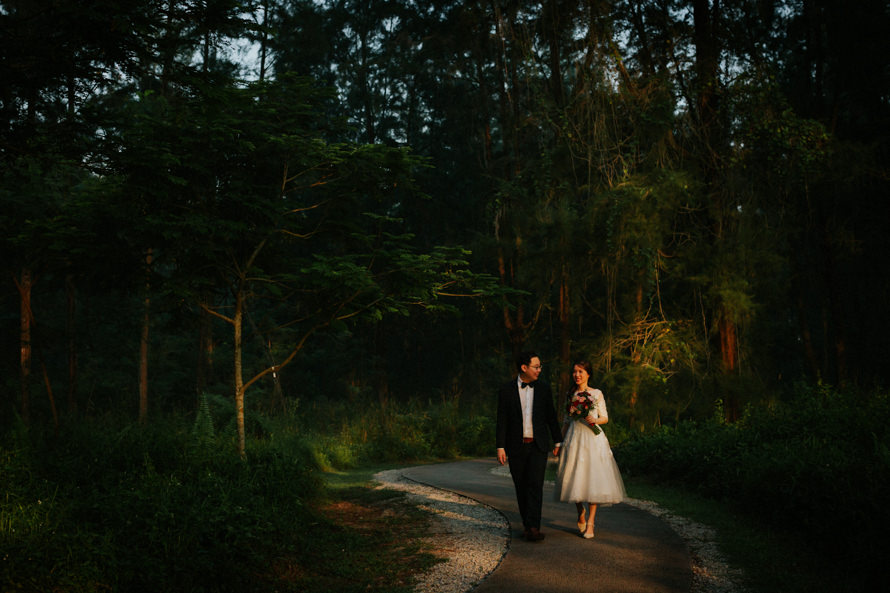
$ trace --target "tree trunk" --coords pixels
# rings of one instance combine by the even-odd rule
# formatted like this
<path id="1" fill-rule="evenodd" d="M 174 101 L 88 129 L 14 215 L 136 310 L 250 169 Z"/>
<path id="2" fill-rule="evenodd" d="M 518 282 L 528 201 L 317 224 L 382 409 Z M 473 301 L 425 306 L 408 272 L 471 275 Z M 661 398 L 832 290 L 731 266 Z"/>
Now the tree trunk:
<path id="1" fill-rule="evenodd" d="M 722 366 L 724 374 L 730 374 L 737 371 L 738 367 L 738 337 L 736 324 L 730 320 L 724 317 L 720 321 L 718 325 L 718 331 Z M 739 419 L 740 415 L 739 402 L 737 396 L 732 392 L 728 392 L 724 399 L 724 405 L 725 419 L 729 422 L 734 422 Z"/>
<path id="2" fill-rule="evenodd" d="M 280 374 L 277 370 L 270 373 L 273 384 L 273 389 L 272 408 L 280 410 L 282 412 L 286 411 L 286 405 L 280 378 Z M 262 340 L 263 346 L 266 352 L 268 363 L 270 367 L 277 367 L 270 338 L 263 337 L 261 332 L 253 320 L 252 316 L 248 314 L 246 316 L 251 326 L 252 331 Z"/>
<path id="3" fill-rule="evenodd" d="M 720 321 L 718 329 L 720 342 L 720 353 L 724 371 L 728 373 L 737 370 L 737 332 L 736 325 L 730 320 L 725 318 Z"/>
<path id="4" fill-rule="evenodd" d="M 798 323 L 801 339 L 801 343 L 804 353 L 804 357 L 813 377 L 820 379 L 824 376 L 816 351 L 814 347 L 812 334 L 806 315 L 806 308 L 803 299 L 797 292 L 796 299 L 798 318 Z"/>
<path id="5" fill-rule="evenodd" d="M 834 360 L 835 381 L 840 386 L 845 386 L 848 376 L 846 350 L 846 329 L 842 309 L 842 298 L 838 286 L 836 270 L 834 241 L 827 219 L 820 208 L 818 217 L 820 228 L 820 244 L 823 279 L 826 293 L 828 322 L 824 338 Z"/>
<path id="6" fill-rule="evenodd" d="M 568 263 L 562 266 L 559 291 L 558 316 L 560 324 L 560 366 L 558 378 L 557 411 L 560 417 L 564 416 L 567 395 L 572 386 L 571 367 L 570 307 Z"/>
<path id="7" fill-rule="evenodd" d="M 565 103 L 563 89 L 563 83 L 561 71 L 560 33 L 561 27 L 559 20 L 559 3 L 555 0 L 549 0 L 544 7 L 545 33 L 548 41 L 549 51 L 550 82 L 552 95 L 557 108 L 562 109 Z"/>
<path id="8" fill-rule="evenodd" d="M 693 15 L 695 52 L 696 94 L 696 112 L 702 173 L 705 180 L 709 199 L 711 216 L 710 221 L 714 252 L 722 252 L 731 239 L 727 237 L 729 221 L 727 214 L 728 207 L 724 192 L 724 183 L 720 176 L 722 167 L 721 160 L 726 150 L 723 129 L 718 119 L 721 106 L 719 80 L 720 44 L 718 33 L 721 22 L 720 3 L 715 0 L 693 0 Z M 715 317 L 719 319 L 717 327 L 719 346 L 723 374 L 729 374 L 737 370 L 738 336 L 737 323 L 727 314 L 725 303 L 717 302 Z M 724 399 L 726 419 L 731 422 L 739 417 L 739 403 L 736 394 L 728 393 Z"/>
<path id="9" fill-rule="evenodd" d="M 262 31 L 260 42 L 259 54 L 260 60 L 258 79 L 262 83 L 265 79 L 268 46 L 268 35 L 269 13 L 269 4 L 268 0 L 264 0 L 262 3 L 263 14 Z"/>
<path id="10" fill-rule="evenodd" d="M 720 52 L 716 32 L 719 10 L 717 1 L 712 8 L 710 0 L 693 0 L 693 7 L 697 105 L 698 122 L 705 149 L 716 151 L 720 145 L 713 136 L 720 131 L 715 118 L 719 108 L 718 79 Z"/>
<path id="11" fill-rule="evenodd" d="M 59 418 L 51 383 L 45 364 L 41 363 L 41 367 L 44 379 L 44 382 L 48 398 L 53 419 L 54 434 L 58 437 L 59 425 Z"/>
<path id="12" fill-rule="evenodd" d="M 516 96 L 518 85 L 515 65 L 511 59 L 516 41 L 513 31 L 513 19 L 515 7 L 507 6 L 508 15 L 503 13 L 499 2 L 491 2 L 494 34 L 497 45 L 495 55 L 496 87 L 492 93 L 498 97 L 497 111 L 503 140 L 505 157 L 497 160 L 491 153 L 485 154 L 492 165 L 499 162 L 505 163 L 500 170 L 493 166 L 487 171 L 493 178 L 500 178 L 507 182 L 512 181 L 520 172 L 517 128 L 520 120 Z M 510 341 L 511 353 L 514 359 L 524 348 L 530 326 L 524 319 L 525 313 L 523 305 L 519 304 L 513 312 L 505 305 L 503 309 L 504 324 Z M 501 281 L 506 286 L 514 286 L 519 257 L 508 255 L 500 245 L 498 251 L 498 265 Z M 508 201 L 515 198 L 506 195 L 505 202 L 496 211 L 494 223 L 494 234 L 496 242 L 501 243 L 500 225 L 511 206 Z M 518 236 L 515 240 L 518 248 L 520 241 Z"/>
<path id="13" fill-rule="evenodd" d="M 237 429 L 238 435 L 238 448 L 239 454 L 242 458 L 246 456 L 245 415 L 244 410 L 245 389 L 243 377 L 242 356 L 242 334 L 243 318 L 244 296 L 243 289 L 239 287 L 235 296 L 235 310 L 232 318 L 233 330 L 234 381 Z"/>
<path id="14" fill-rule="evenodd" d="M 68 274 L 65 281 L 67 300 L 67 307 L 66 330 L 68 357 L 68 379 L 67 406 L 69 414 L 76 414 L 77 410 L 78 354 L 77 352 L 76 331 L 76 289 L 73 274 Z"/>
<path id="15" fill-rule="evenodd" d="M 16 279 L 16 283 L 20 296 L 20 371 L 21 393 L 21 412 L 23 420 L 27 425 L 30 421 L 30 380 L 32 361 L 31 331 L 33 320 L 31 304 L 31 293 L 34 282 L 30 268 L 24 267 L 20 273 L 20 278 Z"/>
<path id="16" fill-rule="evenodd" d="M 139 369 L 139 411 L 138 418 L 140 423 L 145 423 L 147 419 L 148 409 L 148 364 L 150 321 L 150 282 L 149 278 L 152 262 L 153 252 L 150 247 L 145 253 L 146 274 L 145 293 L 143 305 L 143 316 L 140 340 Z"/>
<path id="17" fill-rule="evenodd" d="M 525 343 L 527 326 L 524 319 L 524 308 L 521 303 L 516 307 L 515 312 L 511 312 L 510 308 L 505 304 L 502 309 L 504 325 L 510 341 L 512 358 L 515 359 L 523 348 Z M 514 261 L 507 261 L 503 248 L 498 248 L 498 266 L 501 283 L 505 286 L 514 286 Z M 495 221 L 495 239 L 499 240 L 497 228 L 499 223 Z"/>
<path id="18" fill-rule="evenodd" d="M 196 366 L 196 394 L 200 397 L 206 390 L 212 379 L 213 373 L 213 352 L 214 348 L 213 337 L 213 318 L 211 314 L 207 312 L 210 306 L 209 299 L 204 297 L 200 311 L 198 355 Z"/>
<path id="19" fill-rule="evenodd" d="M 365 136 L 365 142 L 369 144 L 374 144 L 376 140 L 376 112 L 374 104 L 373 89 L 371 84 L 368 79 L 368 72 L 371 67 L 369 53 L 368 30 L 363 26 L 359 33 L 360 45 L 358 66 L 358 85 L 363 96 L 362 105 L 362 110 L 364 118 L 363 124 Z"/>
<path id="20" fill-rule="evenodd" d="M 636 407 L 638 403 L 642 372 L 641 363 L 642 358 L 640 348 L 636 340 L 634 340 L 631 355 L 632 376 L 631 385 L 631 390 L 628 403 L 629 409 L 629 425 L 632 429 L 636 423 Z M 643 297 L 643 287 L 642 282 L 638 282 L 635 297 L 635 320 L 641 323 L 643 315 L 642 307 Z"/>
<path id="21" fill-rule="evenodd" d="M 655 62 L 652 51 L 652 45 L 649 34 L 646 28 L 640 3 L 636 2 L 628 2 L 627 6 L 630 12 L 629 17 L 629 21 L 639 40 L 639 58 L 643 71 L 647 74 L 647 78 L 654 78 L 656 74 Z"/>

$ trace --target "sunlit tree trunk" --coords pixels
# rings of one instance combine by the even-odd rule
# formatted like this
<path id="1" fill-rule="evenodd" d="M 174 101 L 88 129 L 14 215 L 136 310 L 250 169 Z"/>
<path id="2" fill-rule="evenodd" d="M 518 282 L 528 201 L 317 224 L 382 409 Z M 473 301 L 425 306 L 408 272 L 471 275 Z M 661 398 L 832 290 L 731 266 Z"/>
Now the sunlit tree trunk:
<path id="1" fill-rule="evenodd" d="M 238 281 L 234 293 L 234 309 L 231 318 L 211 309 L 207 303 L 202 303 L 202 309 L 209 314 L 225 321 L 232 326 L 233 360 L 233 386 L 236 414 L 236 426 L 238 438 L 238 452 L 244 458 L 246 454 L 245 402 L 245 393 L 248 386 L 244 383 L 243 364 L 243 325 L 245 301 L 244 283 L 243 279 Z"/>
<path id="2" fill-rule="evenodd" d="M 239 287 L 235 295 L 235 309 L 232 317 L 233 335 L 234 379 L 237 430 L 238 436 L 238 446 L 239 454 L 243 457 L 246 453 L 245 408 L 244 409 L 245 389 L 243 377 L 243 363 L 242 359 L 243 351 L 242 337 L 243 321 L 244 295 L 243 289 Z"/>
<path id="3" fill-rule="evenodd" d="M 737 372 L 738 368 L 738 359 L 737 352 L 738 346 L 737 325 L 732 321 L 723 317 L 718 323 L 719 345 L 723 372 L 728 375 Z M 740 418 L 739 400 L 730 392 L 724 398 L 724 407 L 725 417 L 728 422 L 734 422 Z"/>

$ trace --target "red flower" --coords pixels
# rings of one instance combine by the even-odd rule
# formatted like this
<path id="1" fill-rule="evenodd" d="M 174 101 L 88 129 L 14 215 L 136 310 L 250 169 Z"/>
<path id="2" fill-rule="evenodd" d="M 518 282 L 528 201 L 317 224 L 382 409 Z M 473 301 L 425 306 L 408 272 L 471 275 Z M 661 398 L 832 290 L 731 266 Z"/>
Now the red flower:
<path id="1" fill-rule="evenodd" d="M 594 396 L 587 392 L 578 392 L 573 395 L 568 405 L 568 414 L 572 419 L 584 422 L 590 411 L 596 407 L 596 400 Z M 599 434 L 600 430 L 598 426 L 594 425 L 589 425 L 595 434 Z"/>

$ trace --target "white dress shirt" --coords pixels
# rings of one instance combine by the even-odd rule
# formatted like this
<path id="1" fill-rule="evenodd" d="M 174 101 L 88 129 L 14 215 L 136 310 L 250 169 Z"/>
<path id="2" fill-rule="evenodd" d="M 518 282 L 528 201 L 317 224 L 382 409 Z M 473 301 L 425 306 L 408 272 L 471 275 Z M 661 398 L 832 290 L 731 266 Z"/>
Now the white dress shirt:
<path id="1" fill-rule="evenodd" d="M 521 378 L 517 378 L 517 383 L 519 391 L 522 411 L 523 425 L 523 438 L 533 438 L 532 412 L 534 396 L 534 389 L 529 383 L 523 388 Z"/>

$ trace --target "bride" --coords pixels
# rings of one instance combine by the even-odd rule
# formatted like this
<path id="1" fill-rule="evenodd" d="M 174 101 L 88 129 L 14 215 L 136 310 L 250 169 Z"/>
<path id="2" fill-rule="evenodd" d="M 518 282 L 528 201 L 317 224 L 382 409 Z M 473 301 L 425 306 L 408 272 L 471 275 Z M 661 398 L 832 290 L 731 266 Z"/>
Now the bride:
<path id="1" fill-rule="evenodd" d="M 562 429 L 564 437 L 559 459 L 555 488 L 555 497 L 557 501 L 575 502 L 578 514 L 577 526 L 581 535 L 586 539 L 594 538 L 594 521 L 598 504 L 609 504 L 621 502 L 626 496 L 624 485 L 606 436 L 599 426 L 608 423 L 608 416 L 602 391 L 587 386 L 593 368 L 585 360 L 574 364 L 572 374 L 576 387 L 568 405 L 568 412 Z M 588 505 L 586 516 L 584 502 Z"/>

